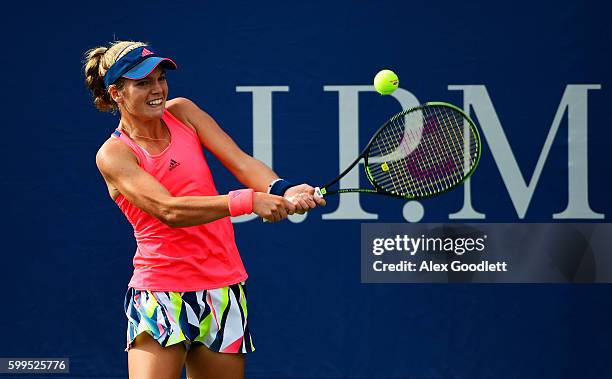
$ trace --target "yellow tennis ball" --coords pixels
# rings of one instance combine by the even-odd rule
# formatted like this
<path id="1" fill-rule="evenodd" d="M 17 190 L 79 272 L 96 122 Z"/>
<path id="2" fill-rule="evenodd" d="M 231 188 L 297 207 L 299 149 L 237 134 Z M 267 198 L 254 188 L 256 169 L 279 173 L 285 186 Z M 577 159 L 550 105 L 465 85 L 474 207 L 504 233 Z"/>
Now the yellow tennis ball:
<path id="1" fill-rule="evenodd" d="M 387 69 L 382 69 L 384 70 L 379 71 L 374 78 L 374 86 L 376 91 L 382 95 L 388 95 L 395 91 L 398 88 L 399 82 L 398 76 L 392 71 Z"/>

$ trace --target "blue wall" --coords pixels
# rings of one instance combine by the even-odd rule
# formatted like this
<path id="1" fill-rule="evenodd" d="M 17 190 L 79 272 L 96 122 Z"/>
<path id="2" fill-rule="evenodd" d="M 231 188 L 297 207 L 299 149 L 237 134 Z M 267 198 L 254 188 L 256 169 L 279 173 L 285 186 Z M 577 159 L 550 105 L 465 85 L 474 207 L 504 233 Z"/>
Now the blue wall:
<path id="1" fill-rule="evenodd" d="M 324 86 L 366 86 L 380 68 L 392 68 L 400 77 L 400 86 L 421 101 L 442 100 L 464 105 L 466 92 L 448 86 L 480 86 L 486 90 L 514 155 L 495 150 L 494 122 L 483 124 L 485 146 L 480 167 L 470 184 L 473 209 L 486 215 L 485 222 L 563 222 L 551 215 L 564 211 L 571 196 L 586 196 L 570 189 L 569 152 L 581 149 L 568 135 L 570 128 L 588 139 L 588 217 L 573 217 L 571 221 L 608 222 L 612 207 L 609 194 L 610 154 L 610 48 L 612 42 L 608 3 L 602 1 L 510 2 L 441 2 L 265 2 L 138 2 L 20 3 L 3 17 L 3 71 L 4 137 L 0 141 L 3 209 L 1 283 L 4 290 L 0 320 L 0 357 L 70 357 L 72 377 L 96 378 L 127 377 L 123 297 L 131 272 L 131 259 L 135 248 L 130 226 L 110 199 L 95 166 L 94 154 L 118 122 L 115 115 L 97 113 L 83 84 L 81 61 L 84 50 L 117 39 L 143 40 L 176 59 L 181 69 L 168 74 L 171 96 L 189 97 L 210 113 L 246 151 L 253 152 L 253 96 L 236 90 L 240 86 L 287 86 L 288 91 L 273 93 L 273 168 L 284 177 L 320 185 L 339 171 L 339 96 Z M 249 273 L 250 317 L 257 352 L 248 357 L 248 378 L 612 378 L 610 317 L 612 293 L 611 285 L 412 285 L 360 283 L 359 230 L 364 219 L 329 220 L 322 216 L 338 209 L 337 197 L 324 209 L 314 211 L 301 223 L 286 222 L 270 225 L 255 221 L 236 224 L 238 243 Z M 515 161 L 528 184 L 567 88 L 574 88 L 568 109 L 588 110 L 587 122 L 569 120 L 565 112 L 524 217 L 519 215 L 498 164 Z M 395 98 L 364 91 L 350 111 L 359 115 L 360 147 L 367 142 L 367 136 L 402 106 Z M 445 222 L 465 204 L 462 189 L 423 202 L 423 222 Z M 400 200 L 363 197 L 361 206 L 384 222 L 404 222 Z M 222 193 L 239 185 L 214 159 L 211 165 Z M 488 115 L 485 101 L 468 107 L 479 123 Z"/>

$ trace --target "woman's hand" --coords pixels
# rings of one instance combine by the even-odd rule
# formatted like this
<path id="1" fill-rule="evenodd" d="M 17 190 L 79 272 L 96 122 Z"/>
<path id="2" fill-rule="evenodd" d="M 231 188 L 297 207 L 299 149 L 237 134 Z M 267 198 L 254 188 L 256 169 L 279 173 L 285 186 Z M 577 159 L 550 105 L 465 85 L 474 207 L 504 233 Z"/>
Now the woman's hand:
<path id="1" fill-rule="evenodd" d="M 326 201 L 321 197 L 316 196 L 314 193 L 315 192 L 313 187 L 309 185 L 304 183 L 299 185 L 288 188 L 283 197 L 291 202 L 295 205 L 295 213 L 303 214 L 311 209 L 315 208 L 317 205 L 322 206 L 326 206 Z"/>
<path id="2" fill-rule="evenodd" d="M 253 195 L 253 212 L 264 219 L 270 222 L 274 222 L 283 220 L 296 211 L 296 206 L 290 201 L 280 196 L 259 192 L 255 192 Z"/>

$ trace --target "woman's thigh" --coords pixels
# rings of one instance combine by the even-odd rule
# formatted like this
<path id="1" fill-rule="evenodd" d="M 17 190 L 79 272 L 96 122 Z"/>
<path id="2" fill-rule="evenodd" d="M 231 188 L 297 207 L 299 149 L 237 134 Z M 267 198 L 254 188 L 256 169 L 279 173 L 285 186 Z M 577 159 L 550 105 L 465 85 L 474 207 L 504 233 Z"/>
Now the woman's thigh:
<path id="1" fill-rule="evenodd" d="M 214 352 L 203 345 L 192 345 L 187 354 L 186 363 L 187 379 L 240 379 L 244 378 L 245 354 L 239 353 L 220 353 Z"/>
<path id="2" fill-rule="evenodd" d="M 185 362 L 186 352 L 185 344 L 181 343 L 166 347 L 163 347 L 147 333 L 142 333 L 136 337 L 132 345 L 128 351 L 128 357 L 129 379 L 179 379 Z"/>

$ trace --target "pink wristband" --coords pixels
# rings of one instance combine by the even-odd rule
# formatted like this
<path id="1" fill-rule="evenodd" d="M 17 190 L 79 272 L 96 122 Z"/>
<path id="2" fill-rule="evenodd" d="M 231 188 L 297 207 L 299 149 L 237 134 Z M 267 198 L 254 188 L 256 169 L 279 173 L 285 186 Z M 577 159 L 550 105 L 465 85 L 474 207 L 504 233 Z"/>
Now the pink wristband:
<path id="1" fill-rule="evenodd" d="M 253 198 L 254 190 L 249 188 L 250 189 L 244 189 L 231 191 L 227 194 L 229 195 L 228 202 L 228 206 L 230 214 L 233 217 L 252 213 L 253 209 Z"/>

